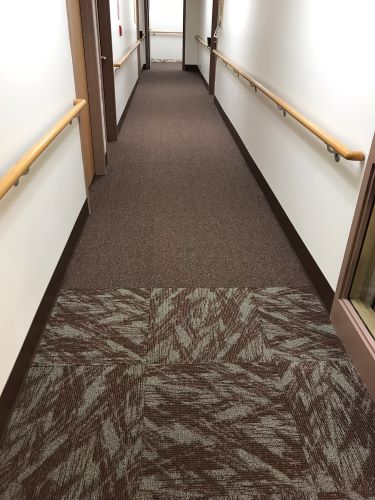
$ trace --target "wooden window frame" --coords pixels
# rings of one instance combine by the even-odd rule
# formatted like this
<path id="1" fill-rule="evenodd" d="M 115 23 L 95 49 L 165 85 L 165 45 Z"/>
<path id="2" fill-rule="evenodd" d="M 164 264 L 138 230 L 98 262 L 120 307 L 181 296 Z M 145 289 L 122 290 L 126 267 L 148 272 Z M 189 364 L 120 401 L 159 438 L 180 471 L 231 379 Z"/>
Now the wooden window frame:
<path id="1" fill-rule="evenodd" d="M 354 217 L 345 254 L 331 313 L 331 320 L 346 349 L 361 377 L 368 389 L 371 396 L 375 401 L 375 340 L 369 331 L 349 299 L 350 292 L 372 210 L 375 197 L 375 137 L 374 137 L 364 174 Z"/>

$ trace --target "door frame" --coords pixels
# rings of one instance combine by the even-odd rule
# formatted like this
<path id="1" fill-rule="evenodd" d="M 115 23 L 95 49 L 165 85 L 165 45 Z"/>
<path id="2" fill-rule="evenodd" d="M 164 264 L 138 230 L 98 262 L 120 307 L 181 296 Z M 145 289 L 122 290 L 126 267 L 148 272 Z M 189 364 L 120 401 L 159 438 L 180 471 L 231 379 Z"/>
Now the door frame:
<path id="1" fill-rule="evenodd" d="M 96 0 L 97 6 L 99 28 L 102 71 L 104 98 L 104 105 L 106 121 L 106 126 L 107 140 L 110 142 L 116 141 L 118 136 L 116 110 L 115 87 L 113 64 L 113 58 L 112 41 L 111 26 L 110 7 L 109 0 Z"/>
<path id="2" fill-rule="evenodd" d="M 106 120 L 104 109 L 104 101 L 103 82 L 100 46 L 97 4 L 97 0 L 80 0 L 82 29 L 86 66 L 89 101 L 92 132 L 95 173 L 98 175 L 104 175 L 108 164 L 107 153 Z"/>
<path id="3" fill-rule="evenodd" d="M 79 0 L 67 0 L 66 2 L 70 41 L 76 94 L 77 98 L 83 98 L 89 103 L 81 112 L 79 122 L 80 136 L 86 188 L 87 189 L 91 183 L 95 174 L 93 143 L 91 123 L 86 67 L 83 38 L 80 5 Z"/>
<path id="4" fill-rule="evenodd" d="M 216 75 L 216 71 L 217 57 L 212 51 L 217 48 L 217 38 L 214 36 L 216 31 L 218 19 L 218 12 L 219 0 L 213 0 L 213 4 L 211 26 L 211 34 L 210 57 L 209 82 L 208 84 L 209 94 L 214 95 Z"/>
<path id="5" fill-rule="evenodd" d="M 137 40 L 140 40 L 140 17 L 139 0 L 135 0 L 136 18 L 136 19 Z M 142 69 L 141 58 L 141 45 L 140 43 L 137 47 L 137 51 L 138 69 L 138 79 L 141 74 Z"/>
<path id="6" fill-rule="evenodd" d="M 185 68 L 185 48 L 186 42 L 185 44 L 186 34 L 186 6 L 187 0 L 183 0 L 183 35 L 182 54 L 182 69 L 184 72 Z"/>
<path id="7" fill-rule="evenodd" d="M 150 35 L 149 28 L 150 30 L 149 21 L 149 0 L 144 0 L 144 18 L 145 40 L 145 69 L 149 70 L 151 67 L 150 42 Z"/>
<path id="8" fill-rule="evenodd" d="M 349 299 L 350 292 L 372 209 L 375 198 L 375 137 L 374 137 L 364 174 L 350 234 L 334 299 L 331 314 L 331 321 L 343 343 L 345 348 L 367 387 L 371 396 L 375 401 L 375 340 L 370 333 Z"/>

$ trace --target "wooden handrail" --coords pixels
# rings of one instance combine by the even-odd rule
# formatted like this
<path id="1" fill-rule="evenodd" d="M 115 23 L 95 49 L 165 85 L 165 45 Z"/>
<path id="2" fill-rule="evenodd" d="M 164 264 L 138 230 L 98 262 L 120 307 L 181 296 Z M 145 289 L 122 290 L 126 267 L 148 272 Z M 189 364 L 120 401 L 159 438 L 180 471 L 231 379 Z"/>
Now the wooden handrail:
<path id="1" fill-rule="evenodd" d="M 207 42 L 204 41 L 199 35 L 195 35 L 195 39 L 199 42 L 204 46 L 209 49 L 210 48 Z"/>
<path id="2" fill-rule="evenodd" d="M 156 34 L 171 35 L 183 35 L 183 32 L 171 31 L 162 31 L 149 29 L 149 31 L 154 37 Z"/>
<path id="3" fill-rule="evenodd" d="M 115 63 L 114 64 L 114 68 L 118 69 L 119 68 L 125 63 L 130 56 L 136 49 L 141 42 L 141 40 L 137 40 L 137 42 L 123 55 L 121 59 L 120 59 Z"/>
<path id="4" fill-rule="evenodd" d="M 13 186 L 18 184 L 20 177 L 28 173 L 30 167 L 33 163 L 52 142 L 64 129 L 67 125 L 71 123 L 74 118 L 78 116 L 83 108 L 87 105 L 87 101 L 84 99 L 74 99 L 74 107 L 69 110 L 66 114 L 55 123 L 55 125 L 32 146 L 17 163 L 12 166 L 0 179 L 0 199 L 2 199 L 5 195 Z"/>
<path id="5" fill-rule="evenodd" d="M 274 102 L 283 113 L 285 117 L 287 113 L 325 143 L 329 152 L 335 154 L 335 160 L 339 162 L 340 156 L 348 160 L 355 161 L 363 161 L 365 158 L 365 154 L 361 151 L 354 151 L 349 149 L 336 139 L 320 128 L 296 110 L 285 101 L 272 92 L 252 77 L 239 66 L 218 50 L 214 49 L 213 52 L 216 56 L 228 66 L 230 66 L 236 74 L 248 81 L 255 91 L 259 90 L 261 92 Z"/>

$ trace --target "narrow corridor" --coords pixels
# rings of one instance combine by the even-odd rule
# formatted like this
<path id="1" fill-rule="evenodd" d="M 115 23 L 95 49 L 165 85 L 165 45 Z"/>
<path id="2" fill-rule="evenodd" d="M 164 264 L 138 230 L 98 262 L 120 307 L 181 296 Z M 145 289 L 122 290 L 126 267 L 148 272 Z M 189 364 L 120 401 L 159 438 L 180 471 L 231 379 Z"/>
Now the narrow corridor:
<path id="1" fill-rule="evenodd" d="M 111 145 L 109 174 L 95 181 L 90 193 L 93 211 L 85 227 L 8 428 L 0 444 L 0 498 L 21 499 L 77 498 L 172 499 L 368 498 L 375 489 L 375 407 L 345 353 L 316 294 L 197 73 L 182 72 L 179 64 L 154 65 L 151 71 L 143 73 L 117 143 Z"/>
<path id="2" fill-rule="evenodd" d="M 197 73 L 183 72 L 180 64 L 159 64 L 143 74 L 117 142 L 110 144 L 110 168 L 106 177 L 95 181 L 91 191 L 93 212 L 88 221 L 63 286 L 74 288 L 176 286 L 248 286 L 252 287 L 281 285 L 310 287 L 310 283 L 239 150 Z"/>

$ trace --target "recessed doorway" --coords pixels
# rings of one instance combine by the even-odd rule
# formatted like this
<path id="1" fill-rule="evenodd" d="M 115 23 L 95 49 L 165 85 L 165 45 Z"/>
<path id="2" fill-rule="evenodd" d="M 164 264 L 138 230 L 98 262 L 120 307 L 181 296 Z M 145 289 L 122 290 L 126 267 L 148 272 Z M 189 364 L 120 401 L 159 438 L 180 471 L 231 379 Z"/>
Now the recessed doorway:
<path id="1" fill-rule="evenodd" d="M 183 0 L 149 0 L 149 29 L 150 53 L 151 63 L 164 63 L 175 62 L 182 63 L 183 57 Z"/>

